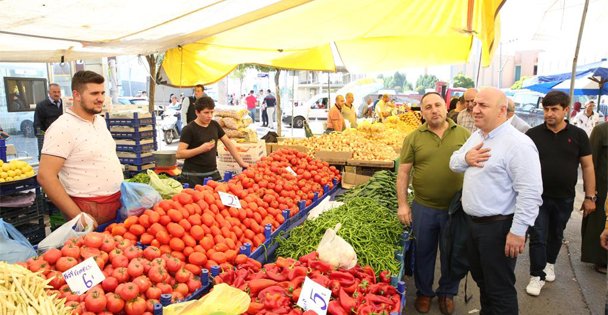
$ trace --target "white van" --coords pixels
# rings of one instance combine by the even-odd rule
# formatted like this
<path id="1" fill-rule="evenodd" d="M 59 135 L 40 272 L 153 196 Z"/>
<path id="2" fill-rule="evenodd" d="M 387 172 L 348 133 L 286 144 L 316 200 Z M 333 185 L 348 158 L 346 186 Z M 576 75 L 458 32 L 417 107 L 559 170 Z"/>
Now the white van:
<path id="1" fill-rule="evenodd" d="M 293 116 L 293 128 L 303 128 L 304 120 L 313 121 L 326 121 L 329 109 L 335 102 L 336 95 L 346 95 L 347 92 L 353 93 L 354 99 L 353 105 L 358 116 L 361 112 L 361 108 L 365 102 L 365 97 L 378 91 L 383 88 L 383 81 L 379 79 L 366 78 L 351 82 L 335 92 L 331 93 L 321 93 L 317 94 L 299 106 L 291 107 L 286 107 L 282 112 L 282 121 L 287 125 L 291 125 Z"/>

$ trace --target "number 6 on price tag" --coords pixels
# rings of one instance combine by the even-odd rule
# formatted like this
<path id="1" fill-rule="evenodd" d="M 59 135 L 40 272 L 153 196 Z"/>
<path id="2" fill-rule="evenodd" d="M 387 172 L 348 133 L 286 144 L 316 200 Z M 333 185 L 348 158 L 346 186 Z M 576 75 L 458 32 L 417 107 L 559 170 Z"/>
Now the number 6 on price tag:
<path id="1" fill-rule="evenodd" d="M 311 310 L 315 312 L 320 315 L 324 315 L 327 313 L 329 302 L 331 295 L 331 290 L 324 287 L 310 279 L 311 278 L 306 277 L 302 288 L 300 296 L 298 300 L 297 305 L 301 307 L 305 310 Z"/>

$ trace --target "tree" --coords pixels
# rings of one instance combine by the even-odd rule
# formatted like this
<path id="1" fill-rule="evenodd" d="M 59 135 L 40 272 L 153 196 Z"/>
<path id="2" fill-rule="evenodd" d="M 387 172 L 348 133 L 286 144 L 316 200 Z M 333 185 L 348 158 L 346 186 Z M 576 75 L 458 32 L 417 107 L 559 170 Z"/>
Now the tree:
<path id="1" fill-rule="evenodd" d="M 243 92 L 242 88 L 243 80 L 246 74 L 247 69 L 251 67 L 245 64 L 239 64 L 232 72 L 230 75 L 233 78 L 235 78 L 239 80 L 239 93 L 237 93 L 239 97 Z"/>
<path id="2" fill-rule="evenodd" d="M 462 73 L 458 73 L 453 79 L 453 87 L 470 88 L 474 88 L 475 86 L 474 81 L 470 78 L 466 76 Z"/>
<path id="3" fill-rule="evenodd" d="M 149 112 L 154 113 L 155 92 L 156 82 L 160 82 L 160 71 L 164 55 L 165 54 L 154 53 L 156 54 L 145 55 L 146 59 L 149 65 L 149 70 L 150 76 L 148 97 L 149 103 Z"/>
<path id="4" fill-rule="evenodd" d="M 426 89 L 434 89 L 435 85 L 438 80 L 438 78 L 434 75 L 424 74 L 417 79 L 416 84 L 416 90 L 417 90 L 419 94 L 424 94 Z"/>

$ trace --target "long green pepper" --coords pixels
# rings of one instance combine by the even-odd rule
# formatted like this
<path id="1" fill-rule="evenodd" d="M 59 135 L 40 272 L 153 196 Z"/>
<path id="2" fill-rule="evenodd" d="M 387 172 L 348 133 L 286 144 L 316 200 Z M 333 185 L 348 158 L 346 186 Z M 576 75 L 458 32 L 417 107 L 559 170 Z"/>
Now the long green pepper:
<path id="1" fill-rule="evenodd" d="M 358 263 L 362 265 L 369 265 L 377 271 L 387 270 L 394 274 L 399 274 L 399 265 L 395 257 L 395 252 L 400 249 L 399 244 L 401 234 L 403 230 L 403 226 L 398 220 L 395 213 L 371 198 L 353 197 L 346 201 L 344 205 L 321 214 L 317 219 L 311 221 L 307 220 L 302 225 L 292 229 L 288 238 L 278 236 L 279 246 L 276 251 L 277 256 L 298 258 L 316 249 L 327 228 L 334 228 L 337 223 L 341 223 L 342 227 L 337 233 L 346 241 L 353 246 L 358 258 Z"/>

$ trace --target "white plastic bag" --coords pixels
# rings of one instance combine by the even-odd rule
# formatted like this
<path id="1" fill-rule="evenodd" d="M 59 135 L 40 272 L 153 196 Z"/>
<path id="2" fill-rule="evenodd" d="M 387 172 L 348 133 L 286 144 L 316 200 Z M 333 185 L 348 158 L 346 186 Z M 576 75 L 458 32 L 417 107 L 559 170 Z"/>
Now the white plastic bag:
<path id="1" fill-rule="evenodd" d="M 314 220 L 318 217 L 323 213 L 343 205 L 345 203 L 338 201 L 331 201 L 330 198 L 325 198 L 316 206 L 312 209 L 310 211 L 307 217 L 307 220 Z"/>
<path id="2" fill-rule="evenodd" d="M 58 228 L 54 231 L 38 244 L 38 250 L 43 252 L 49 249 L 62 247 L 67 240 L 71 238 L 86 235 L 94 230 L 94 219 L 88 214 L 83 212 Z"/>
<path id="3" fill-rule="evenodd" d="M 319 254 L 319 259 L 324 262 L 328 263 L 336 268 L 352 269 L 357 263 L 357 256 L 352 246 L 342 238 L 336 234 L 339 230 L 342 224 L 338 223 L 334 229 L 327 229 L 318 246 L 317 251 Z"/>

